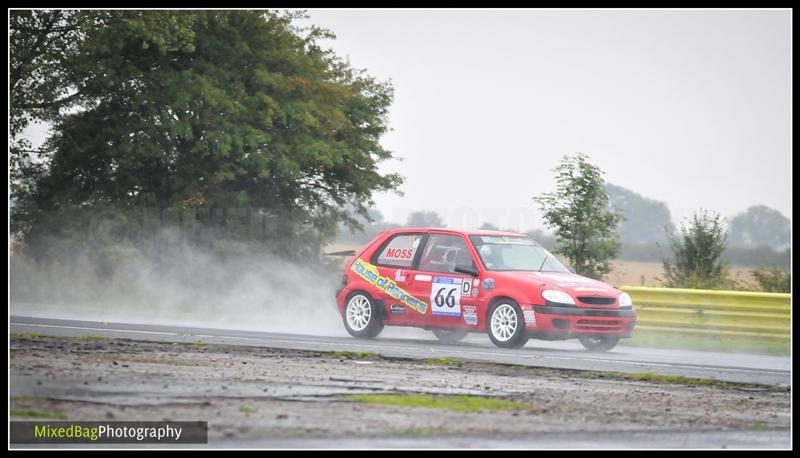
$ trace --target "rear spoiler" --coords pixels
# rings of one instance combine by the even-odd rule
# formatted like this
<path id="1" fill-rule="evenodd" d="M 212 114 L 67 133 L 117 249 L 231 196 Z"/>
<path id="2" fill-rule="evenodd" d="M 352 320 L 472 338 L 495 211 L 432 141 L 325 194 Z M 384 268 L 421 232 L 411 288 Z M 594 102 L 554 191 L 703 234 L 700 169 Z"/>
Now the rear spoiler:
<path id="1" fill-rule="evenodd" d="M 347 250 L 343 251 L 326 253 L 323 253 L 324 256 L 354 256 L 355 254 L 355 250 Z"/>

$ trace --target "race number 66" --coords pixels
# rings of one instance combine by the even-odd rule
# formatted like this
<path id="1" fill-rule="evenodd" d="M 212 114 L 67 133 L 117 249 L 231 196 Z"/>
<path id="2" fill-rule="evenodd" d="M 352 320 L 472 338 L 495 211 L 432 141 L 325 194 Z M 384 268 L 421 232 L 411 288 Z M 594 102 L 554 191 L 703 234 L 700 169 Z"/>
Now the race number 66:
<path id="1" fill-rule="evenodd" d="M 439 289 L 435 296 L 434 301 L 438 307 L 442 307 L 446 305 L 447 307 L 451 308 L 455 307 L 456 299 L 454 295 L 459 287 L 452 288 L 444 287 Z M 448 291 L 445 296 L 446 289 Z"/>

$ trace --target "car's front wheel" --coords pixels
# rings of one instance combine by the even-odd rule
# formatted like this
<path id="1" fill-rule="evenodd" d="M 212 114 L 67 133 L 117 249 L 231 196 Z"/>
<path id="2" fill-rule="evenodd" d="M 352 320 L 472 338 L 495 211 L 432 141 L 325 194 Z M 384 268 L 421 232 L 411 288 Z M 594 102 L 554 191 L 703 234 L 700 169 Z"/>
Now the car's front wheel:
<path id="1" fill-rule="evenodd" d="M 590 352 L 603 352 L 611 350 L 617 345 L 620 340 L 620 336 L 610 335 L 588 335 L 586 336 L 580 336 L 579 339 L 582 345 Z"/>
<path id="2" fill-rule="evenodd" d="M 464 329 L 433 329 L 434 334 L 442 343 L 449 344 L 455 344 L 459 342 L 465 338 L 469 334 L 468 330 Z"/>
<path id="3" fill-rule="evenodd" d="M 382 330 L 384 325 L 381 321 L 381 315 L 370 296 L 365 293 L 356 291 L 350 294 L 347 299 L 344 311 L 343 318 L 344 325 L 348 333 L 357 338 L 375 338 Z"/>
<path id="4" fill-rule="evenodd" d="M 502 300 L 493 304 L 490 308 L 487 321 L 489 337 L 496 346 L 504 348 L 521 348 L 528 342 L 529 338 L 525 331 L 525 325 L 522 312 L 516 302 L 509 300 Z"/>

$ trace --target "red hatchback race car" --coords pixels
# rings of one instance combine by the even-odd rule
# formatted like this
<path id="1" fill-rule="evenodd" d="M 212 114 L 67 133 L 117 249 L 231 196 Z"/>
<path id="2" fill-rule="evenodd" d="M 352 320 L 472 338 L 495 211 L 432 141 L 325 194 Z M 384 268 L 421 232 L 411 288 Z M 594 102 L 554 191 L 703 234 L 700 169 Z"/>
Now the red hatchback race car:
<path id="1" fill-rule="evenodd" d="M 486 332 L 495 345 L 506 348 L 521 348 L 532 338 L 548 340 L 578 339 L 589 351 L 606 351 L 616 346 L 621 338 L 630 337 L 637 319 L 629 295 L 612 286 L 573 273 L 546 250 L 525 235 L 498 231 L 465 231 L 441 229 L 404 229 L 382 232 L 346 263 L 342 287 L 336 294 L 337 304 L 347 331 L 357 338 L 374 338 L 387 325 L 419 327 L 430 330 L 443 342 L 455 344 L 471 332 Z"/>

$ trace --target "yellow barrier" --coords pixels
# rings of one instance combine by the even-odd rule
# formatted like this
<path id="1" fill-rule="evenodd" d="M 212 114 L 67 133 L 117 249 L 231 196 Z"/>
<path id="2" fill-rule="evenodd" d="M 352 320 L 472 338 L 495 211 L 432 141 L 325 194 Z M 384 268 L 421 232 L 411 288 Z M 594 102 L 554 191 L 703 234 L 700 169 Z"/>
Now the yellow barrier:
<path id="1" fill-rule="evenodd" d="M 630 294 L 638 317 L 636 331 L 698 335 L 713 337 L 731 337 L 784 342 L 790 340 L 790 312 L 791 294 L 663 288 L 621 286 L 621 289 Z"/>

